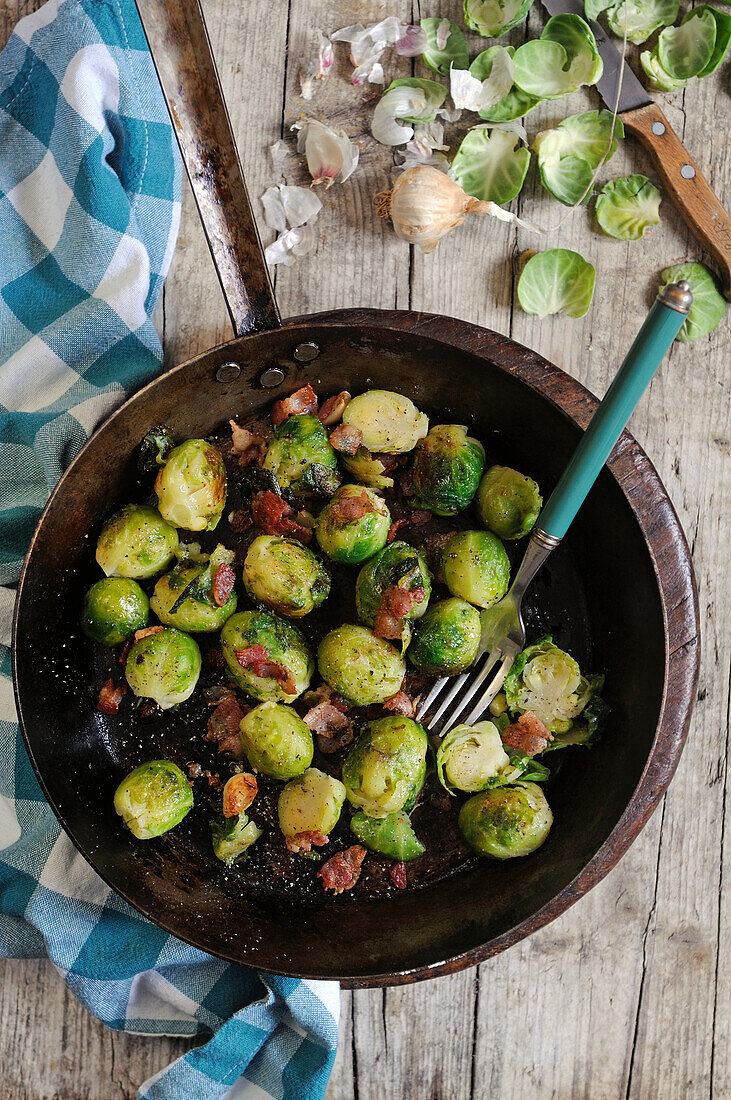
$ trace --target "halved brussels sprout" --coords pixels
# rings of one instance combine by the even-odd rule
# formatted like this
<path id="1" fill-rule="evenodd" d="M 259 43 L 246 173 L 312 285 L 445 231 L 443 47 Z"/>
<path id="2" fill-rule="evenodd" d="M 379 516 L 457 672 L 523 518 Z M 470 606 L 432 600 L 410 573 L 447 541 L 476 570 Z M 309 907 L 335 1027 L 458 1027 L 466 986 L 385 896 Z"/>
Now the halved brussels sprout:
<path id="1" fill-rule="evenodd" d="M 541 511 L 542 499 L 537 482 L 511 468 L 497 465 L 487 470 L 481 480 L 476 496 L 476 510 L 481 523 L 490 531 L 502 539 L 519 539 L 528 534 L 534 525 Z"/>
<path id="2" fill-rule="evenodd" d="M 383 818 L 390 814 L 411 810 L 423 785 L 426 773 L 427 736 L 422 727 L 411 719 L 400 717 L 385 717 L 371 722 L 364 729 L 350 750 L 344 763 L 342 775 L 348 801 L 370 817 Z"/>
<path id="3" fill-rule="evenodd" d="M 412 450 L 428 431 L 428 417 L 420 412 L 408 397 L 386 390 L 370 390 L 350 400 L 343 413 L 343 423 L 357 428 L 361 431 L 363 447 L 372 452 L 391 453 L 404 453 Z"/>
<path id="4" fill-rule="evenodd" d="M 274 429 L 274 437 L 264 458 L 263 469 L 273 472 L 282 488 L 289 488 L 298 495 L 317 495 L 332 496 L 340 485 L 341 479 L 337 469 L 337 459 L 335 451 L 331 445 L 325 428 L 315 415 L 303 414 L 288 417 Z"/>
<path id="5" fill-rule="evenodd" d="M 81 625 L 83 632 L 94 641 L 107 646 L 116 646 L 147 625 L 149 612 L 149 600 L 135 580 L 122 577 L 107 577 L 94 583 L 85 594 L 82 610 Z"/>
<path id="6" fill-rule="evenodd" d="M 242 690 L 257 699 L 290 702 L 297 698 L 308 686 L 314 670 L 314 659 L 300 631 L 290 623 L 269 612 L 257 611 L 238 612 L 227 620 L 221 632 L 221 645 L 229 673 Z M 251 654 L 252 649 L 265 662 L 271 662 L 290 675 L 295 691 L 286 691 L 283 685 L 284 676 L 277 679 L 276 675 L 257 675 L 253 667 L 244 667 L 236 654 Z"/>
<path id="7" fill-rule="evenodd" d="M 466 26 L 482 37 L 498 37 L 522 22 L 526 17 L 533 0 L 464 0 L 463 5 L 464 18 Z"/>
<path id="8" fill-rule="evenodd" d="M 389 642 L 374 636 L 372 632 L 364 627 L 345 624 L 327 634 L 319 645 L 317 658 L 320 675 L 329 686 L 358 706 L 384 702 L 399 691 L 406 671 L 404 660 L 396 649 Z"/>
<path id="9" fill-rule="evenodd" d="M 246 590 L 252 599 L 264 604 L 287 618 L 301 618 L 320 605 L 330 592 L 330 578 L 321 561 L 308 549 L 297 540 L 275 535 L 259 535 L 250 545 L 243 565 L 243 579 Z"/>
<path id="10" fill-rule="evenodd" d="M 542 845 L 548 836 L 553 820 L 552 812 L 540 787 L 530 781 L 513 786 L 485 790 L 466 801 L 460 811 L 458 821 L 459 828 L 467 844 L 478 854 L 492 858 L 504 859 L 528 855 Z"/>
<path id="11" fill-rule="evenodd" d="M 384 489 L 393 488 L 394 480 L 385 473 L 386 468 L 380 457 L 374 455 L 361 445 L 354 456 L 341 455 L 341 460 L 346 470 L 358 481 L 367 486 L 377 489 Z"/>
<path id="12" fill-rule="evenodd" d="M 120 783 L 114 795 L 114 806 L 116 813 L 122 817 L 124 823 L 137 839 L 146 840 L 162 835 L 180 823 L 193 806 L 194 798 L 192 790 L 184 773 L 174 763 L 164 760 L 155 760 L 143 764 L 131 771 Z"/>
<path id="13" fill-rule="evenodd" d="M 152 699 L 164 710 L 188 699 L 194 690 L 201 671 L 201 655 L 198 645 L 192 637 L 176 629 L 166 627 L 135 642 L 130 650 L 125 667 L 125 675 L 130 688 L 136 696 Z"/>
<path id="14" fill-rule="evenodd" d="M 295 711 L 288 707 L 272 701 L 267 701 L 258 705 L 246 714 L 240 724 L 240 737 L 248 760 L 253 770 L 275 780 L 289 780 L 301 775 L 310 767 L 314 752 L 312 733 Z"/>
<path id="15" fill-rule="evenodd" d="M 301 776 L 288 782 L 279 795 L 278 804 L 278 818 L 281 831 L 286 836 L 294 836 L 302 832 L 318 831 L 327 836 L 337 824 L 346 795 L 345 787 L 339 780 L 313 767 L 309 767 Z"/>
<path id="16" fill-rule="evenodd" d="M 451 730 L 444 736 L 437 753 L 437 771 L 440 782 L 452 794 L 454 789 L 468 792 L 481 791 L 492 783 L 509 764 L 509 757 L 503 746 L 498 729 L 491 721 L 483 721 L 472 726 L 460 725 Z"/>
<path id="17" fill-rule="evenodd" d="M 596 276 L 595 268 L 578 253 L 569 249 L 549 249 L 531 256 L 520 275 L 517 288 L 519 302 L 524 312 L 536 315 L 540 318 L 557 313 L 561 313 L 572 318 L 580 318 L 586 314 L 592 302 Z"/>
<path id="18" fill-rule="evenodd" d="M 218 570 L 222 566 L 230 566 L 234 559 L 235 554 L 219 544 L 209 559 L 198 564 L 179 564 L 170 572 L 157 581 L 150 603 L 152 610 L 163 624 L 194 633 L 207 633 L 219 631 L 225 622 L 236 611 L 237 599 L 234 591 L 220 607 L 214 597 L 214 584 Z"/>
<path id="19" fill-rule="evenodd" d="M 451 593 L 481 608 L 488 608 L 502 598 L 508 590 L 510 575 L 510 566 L 508 556 L 499 538 L 487 531 L 461 531 L 452 536 L 444 548 L 442 562 L 445 581 Z"/>
<path id="20" fill-rule="evenodd" d="M 392 813 L 382 818 L 372 818 L 359 809 L 351 818 L 350 827 L 355 836 L 369 849 L 399 861 L 408 861 L 423 855 L 426 850 L 425 846 L 416 836 L 408 815 L 404 812 Z"/>
<path id="21" fill-rule="evenodd" d="M 431 428 L 423 442 L 418 447 L 414 458 L 413 473 L 414 504 L 418 508 L 425 509 L 441 516 L 454 515 L 468 507 L 477 490 L 485 463 L 485 453 L 482 444 L 468 435 L 466 427 L 459 425 L 438 425 Z"/>
<path id="22" fill-rule="evenodd" d="M 567 653 L 555 646 L 549 635 L 522 651 L 516 658 L 505 681 L 504 690 L 510 711 L 521 714 L 530 711 L 552 732 L 562 734 L 571 729 L 573 722 L 582 712 L 591 698 L 599 693 L 603 685 L 603 676 L 582 676 L 578 663 Z"/>
<path id="23" fill-rule="evenodd" d="M 431 606 L 415 628 L 414 636 L 408 651 L 408 657 L 418 670 L 432 676 L 450 676 L 462 672 L 472 664 L 477 654 L 481 635 L 481 622 L 479 612 L 463 599 L 450 598 Z"/>
<path id="24" fill-rule="evenodd" d="M 661 198 L 659 190 L 644 175 L 636 174 L 631 176 L 607 182 L 597 198 L 595 210 L 598 224 L 606 234 L 614 238 L 624 240 L 638 240 L 648 235 L 651 226 L 659 224 L 660 220 L 659 209 Z"/>
<path id="25" fill-rule="evenodd" d="M 172 562 L 179 544 L 177 531 L 153 508 L 142 505 L 131 504 L 125 506 L 112 516 L 103 526 L 96 546 L 96 561 L 106 575 L 142 579 L 150 578 L 161 572 Z"/>
<path id="26" fill-rule="evenodd" d="M 177 527 L 192 531 L 213 530 L 217 525 L 225 507 L 227 490 L 226 469 L 220 452 L 214 445 L 202 439 L 189 439 L 172 450 L 156 478 L 155 485 L 159 510 L 164 519 Z"/>
<path id="27" fill-rule="evenodd" d="M 372 490 L 359 485 L 343 485 L 319 514 L 315 531 L 317 540 L 321 548 L 332 560 L 348 564 L 357 564 L 367 560 L 385 546 L 391 522 L 390 512 L 384 501 Z"/>
<path id="28" fill-rule="evenodd" d="M 431 593 L 432 577 L 423 554 L 404 541 L 396 540 L 386 546 L 361 568 L 356 583 L 356 606 L 359 618 L 368 625 L 373 625 L 387 589 L 396 587 L 405 592 L 415 592 L 413 607 L 404 617 L 410 621 L 420 618 L 426 611 Z"/>
<path id="29" fill-rule="evenodd" d="M 262 834 L 262 830 L 243 812 L 236 816 L 215 818 L 211 823 L 213 852 L 228 868 L 243 857 Z"/>

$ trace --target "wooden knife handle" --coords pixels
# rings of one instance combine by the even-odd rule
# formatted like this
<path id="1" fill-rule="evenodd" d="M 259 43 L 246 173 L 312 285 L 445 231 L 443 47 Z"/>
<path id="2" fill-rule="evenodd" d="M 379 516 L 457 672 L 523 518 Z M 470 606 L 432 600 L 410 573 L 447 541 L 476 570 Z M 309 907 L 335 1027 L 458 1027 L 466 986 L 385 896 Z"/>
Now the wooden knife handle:
<path id="1" fill-rule="evenodd" d="M 654 103 L 633 111 L 623 112 L 621 117 L 625 127 L 637 137 L 650 154 L 663 185 L 696 238 L 714 258 L 724 296 L 731 301 L 731 216 L 722 206 L 708 183 L 659 108 Z"/>

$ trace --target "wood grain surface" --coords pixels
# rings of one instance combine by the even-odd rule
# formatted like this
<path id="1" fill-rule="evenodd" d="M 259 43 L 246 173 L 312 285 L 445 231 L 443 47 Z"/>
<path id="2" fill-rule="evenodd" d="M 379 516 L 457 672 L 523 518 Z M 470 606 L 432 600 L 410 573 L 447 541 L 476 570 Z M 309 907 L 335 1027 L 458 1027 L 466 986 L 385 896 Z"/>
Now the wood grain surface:
<path id="1" fill-rule="evenodd" d="M 476 1100 L 488 1095 L 513 1100 L 703 1100 L 731 1096 L 731 964 L 727 785 L 730 652 L 727 513 L 730 487 L 729 314 L 713 336 L 690 345 L 675 345 L 629 426 L 655 463 L 676 505 L 693 550 L 700 593 L 704 653 L 699 698 L 685 754 L 667 796 L 638 841 L 602 883 L 552 925 L 478 968 L 414 986 L 343 994 L 341 1042 L 327 1100 Z M 515 293 L 520 253 L 546 243 L 486 218 L 471 220 L 426 257 L 410 252 L 374 214 L 372 199 L 390 180 L 391 154 L 370 139 L 363 93 L 344 81 L 350 70 L 344 47 L 336 47 L 336 71 L 308 105 L 298 96 L 297 68 L 312 51 L 312 32 L 396 14 L 404 20 L 437 14 L 459 19 L 459 0 L 412 4 L 409 0 L 206 0 L 206 15 L 254 205 L 274 176 L 267 149 L 305 112 L 336 122 L 363 143 L 360 166 L 348 184 L 331 188 L 318 223 L 319 251 L 289 269 L 276 269 L 276 291 L 283 316 L 353 305 L 423 309 L 470 319 L 527 343 L 601 395 L 646 313 L 661 268 L 688 259 L 706 259 L 669 200 L 661 206 L 662 224 L 643 242 L 621 243 L 600 235 L 590 209 L 576 212 L 550 240 L 550 246 L 576 248 L 597 267 L 597 290 L 592 308 L 584 319 L 533 318 L 520 312 Z M 140 1082 L 188 1048 L 182 1041 L 111 1034 L 80 1007 L 48 962 L 33 962 L 0 965 L 0 1095 L 6 1100 L 130 1100 Z M 228 317 L 190 194 L 186 193 L 180 240 L 157 318 L 169 365 L 230 336 Z M 728 65 L 673 97 L 657 97 L 663 111 L 726 207 L 731 201 L 731 160 L 728 156 Z M 599 101 L 591 91 L 539 106 L 528 119 L 529 135 Z M 533 168 L 515 210 L 550 225 L 566 213 L 542 191 Z M 657 181 L 649 156 L 630 138 L 603 172 L 603 179 L 640 171 Z M 0 36 L 38 3 L 33 0 L 0 1 Z M 308 182 L 298 157 L 285 162 L 288 183 Z M 528 18 L 527 33 L 537 35 L 545 17 L 537 5 Z M 411 61 L 388 64 L 388 77 L 410 74 Z M 506 38 L 517 46 L 527 32 L 520 27 Z"/>

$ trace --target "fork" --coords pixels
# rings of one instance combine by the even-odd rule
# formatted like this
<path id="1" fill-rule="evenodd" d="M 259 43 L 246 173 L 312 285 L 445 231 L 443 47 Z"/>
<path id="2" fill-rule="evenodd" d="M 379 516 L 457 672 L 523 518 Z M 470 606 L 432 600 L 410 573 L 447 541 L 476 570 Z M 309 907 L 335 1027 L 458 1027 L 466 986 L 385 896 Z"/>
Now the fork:
<path id="1" fill-rule="evenodd" d="M 525 645 L 525 629 L 521 611 L 522 600 L 528 586 L 551 552 L 558 546 L 592 486 L 646 388 L 678 333 L 694 301 L 688 283 L 684 280 L 662 288 L 613 382 L 607 391 L 557 485 L 540 515 L 515 578 L 507 594 L 494 606 L 481 612 L 481 639 L 473 666 L 453 681 L 448 676 L 437 680 L 415 711 L 420 722 L 438 702 L 437 707 L 425 727 L 435 733 L 448 730 L 461 723 L 472 725 L 483 715 L 500 690 L 515 658 Z"/>

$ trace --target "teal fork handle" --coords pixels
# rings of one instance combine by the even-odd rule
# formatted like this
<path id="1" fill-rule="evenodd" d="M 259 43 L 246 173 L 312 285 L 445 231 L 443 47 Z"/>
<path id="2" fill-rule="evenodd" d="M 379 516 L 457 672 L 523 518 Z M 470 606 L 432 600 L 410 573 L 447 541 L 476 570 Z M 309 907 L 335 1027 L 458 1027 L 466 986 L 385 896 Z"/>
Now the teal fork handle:
<path id="1" fill-rule="evenodd" d="M 556 539 L 562 538 L 576 515 L 641 397 L 683 324 L 691 301 L 686 285 L 679 288 L 669 287 L 665 290 L 680 289 L 687 307 L 681 310 L 677 304 L 670 306 L 659 297 L 655 302 L 613 382 L 605 395 L 554 491 L 536 523 L 537 528 Z"/>

